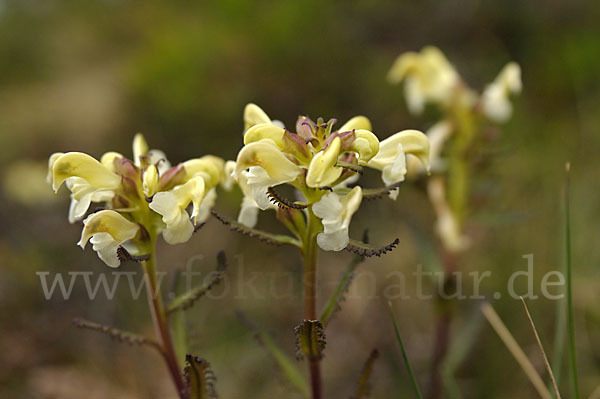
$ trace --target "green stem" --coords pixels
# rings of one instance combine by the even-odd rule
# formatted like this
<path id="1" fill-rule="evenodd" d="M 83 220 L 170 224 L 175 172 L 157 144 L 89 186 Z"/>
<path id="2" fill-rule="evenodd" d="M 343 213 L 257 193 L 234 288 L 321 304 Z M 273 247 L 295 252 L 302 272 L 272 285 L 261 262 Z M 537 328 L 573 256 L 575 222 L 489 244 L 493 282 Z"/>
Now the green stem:
<path id="1" fill-rule="evenodd" d="M 163 355 L 165 361 L 174 384 L 181 399 L 189 399 L 189 394 L 180 369 L 178 363 L 174 348 L 162 299 L 157 282 L 156 263 L 155 239 L 151 240 L 150 256 L 149 260 L 143 262 L 143 266 L 145 274 L 148 298 L 154 324 L 155 331 L 158 336 Z"/>
<path id="2" fill-rule="evenodd" d="M 316 284 L 318 247 L 316 237 L 320 230 L 320 222 L 309 207 L 306 234 L 304 238 L 302 252 L 304 263 L 304 318 L 307 320 L 317 320 L 316 309 L 316 305 L 317 283 Z M 312 399 L 321 399 L 322 386 L 320 365 L 320 361 L 315 359 L 309 359 L 308 363 L 311 385 Z"/>

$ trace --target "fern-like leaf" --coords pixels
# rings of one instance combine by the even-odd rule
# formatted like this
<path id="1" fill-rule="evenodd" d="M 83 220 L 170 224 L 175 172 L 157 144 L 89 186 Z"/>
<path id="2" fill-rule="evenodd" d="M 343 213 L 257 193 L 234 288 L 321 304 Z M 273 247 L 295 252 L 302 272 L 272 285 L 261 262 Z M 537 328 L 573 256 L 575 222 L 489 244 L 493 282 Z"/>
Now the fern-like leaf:
<path id="1" fill-rule="evenodd" d="M 276 191 L 274 187 L 268 187 L 267 192 L 270 201 L 276 205 L 281 208 L 304 209 L 309 206 L 306 204 L 300 203 L 292 201 L 284 197 Z"/>
<path id="2" fill-rule="evenodd" d="M 324 350 L 326 345 L 326 337 L 324 331 L 323 324 L 317 320 L 304 320 L 301 324 L 295 327 L 294 331 L 296 338 L 296 356 L 298 360 L 305 358 L 311 361 L 317 361 L 322 359 Z"/>
<path id="3" fill-rule="evenodd" d="M 370 257 L 375 256 L 379 257 L 393 250 L 397 246 L 400 240 L 397 237 L 393 242 L 383 247 L 376 247 L 369 244 L 351 239 L 345 249 L 345 250 L 356 254 L 362 257 Z"/>
<path id="4" fill-rule="evenodd" d="M 190 397 L 190 399 L 214 399 L 218 398 L 215 387 L 216 378 L 210 366 L 209 362 L 201 358 L 188 354 L 187 354 L 185 359 L 184 376 Z"/>
<path id="5" fill-rule="evenodd" d="M 117 249 L 117 256 L 120 262 L 124 262 L 129 261 L 138 262 L 145 261 L 150 259 L 150 255 L 148 254 L 137 256 L 135 256 L 129 253 L 123 246 L 119 246 Z"/>
<path id="6" fill-rule="evenodd" d="M 217 267 L 211 278 L 205 285 L 199 286 L 175 298 L 169 305 L 167 309 L 167 313 L 171 313 L 180 310 L 185 310 L 192 306 L 195 302 L 217 285 L 223 280 L 224 273 L 227 267 L 227 261 L 224 251 L 220 251 L 217 256 Z"/>
<path id="7" fill-rule="evenodd" d="M 247 227 L 237 222 L 223 216 L 212 210 L 211 214 L 218 220 L 225 225 L 231 230 L 250 237 L 259 239 L 261 241 L 271 245 L 292 245 L 301 248 L 302 246 L 298 240 L 288 236 L 268 233 L 257 229 Z"/>
<path id="8" fill-rule="evenodd" d="M 76 318 L 72 320 L 72 324 L 77 328 L 86 329 L 102 333 L 107 335 L 119 342 L 126 343 L 132 346 L 135 345 L 141 346 L 146 345 L 150 346 L 162 353 L 162 350 L 159 344 L 151 339 L 145 337 L 137 334 L 120 330 L 109 326 L 103 325 L 83 319 Z"/>
<path id="9" fill-rule="evenodd" d="M 394 190 L 398 189 L 403 182 L 398 182 L 391 185 L 378 188 L 363 189 L 362 192 L 363 196 L 363 200 L 372 200 L 379 199 L 383 198 L 389 194 Z M 340 188 L 335 190 L 336 193 L 340 195 L 345 195 L 350 192 L 351 188 Z"/>

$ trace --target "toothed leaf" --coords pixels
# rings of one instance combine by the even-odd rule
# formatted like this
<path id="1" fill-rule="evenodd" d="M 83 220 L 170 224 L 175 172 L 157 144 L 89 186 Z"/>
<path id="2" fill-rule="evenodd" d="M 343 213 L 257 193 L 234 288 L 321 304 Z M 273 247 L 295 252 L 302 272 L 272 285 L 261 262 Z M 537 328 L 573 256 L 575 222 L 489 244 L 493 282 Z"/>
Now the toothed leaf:
<path id="1" fill-rule="evenodd" d="M 300 203 L 292 201 L 282 196 L 281 194 L 277 193 L 274 187 L 268 187 L 267 192 L 270 201 L 276 205 L 281 208 L 304 209 L 309 206 L 306 204 Z"/>
<path id="2" fill-rule="evenodd" d="M 247 227 L 237 222 L 223 216 L 212 210 L 211 214 L 218 220 L 225 225 L 231 230 L 257 239 L 271 245 L 291 245 L 301 247 L 301 243 L 297 240 L 288 236 L 268 233 L 257 229 Z"/>
<path id="3" fill-rule="evenodd" d="M 217 256 L 217 266 L 215 272 L 212 273 L 210 280 L 203 285 L 197 287 L 175 298 L 169 305 L 167 309 L 167 314 L 178 310 L 185 310 L 192 306 L 196 301 L 217 285 L 223 280 L 224 273 L 227 267 L 227 261 L 224 251 L 220 251 Z"/>
<path id="4" fill-rule="evenodd" d="M 117 256 L 120 262 L 132 261 L 135 262 L 145 261 L 150 259 L 150 255 L 148 254 L 137 256 L 135 256 L 129 253 L 123 246 L 119 246 L 117 249 Z"/>
<path id="5" fill-rule="evenodd" d="M 210 363 L 201 358 L 187 354 L 186 357 L 184 371 L 184 375 L 189 394 L 190 399 L 213 399 L 217 398 L 217 394 L 215 388 L 216 377 L 210 367 Z"/>
<path id="6" fill-rule="evenodd" d="M 344 168 L 360 174 L 363 174 L 363 168 L 359 165 L 343 161 L 338 160 L 335 165 L 335 166 Z"/>
<path id="7" fill-rule="evenodd" d="M 383 247 L 376 247 L 369 244 L 351 239 L 345 250 L 356 254 L 362 257 L 367 257 L 378 256 L 378 257 L 387 253 L 394 249 L 399 243 L 399 239 L 397 237 L 393 242 Z"/>
<path id="8" fill-rule="evenodd" d="M 369 381 L 373 371 L 373 367 L 375 362 L 379 356 L 379 352 L 375 348 L 370 354 L 366 361 L 364 365 L 359 379 L 357 385 L 355 392 L 351 399 L 367 399 L 370 395 L 370 383 Z"/>
<path id="9" fill-rule="evenodd" d="M 319 320 L 304 320 L 301 324 L 294 328 L 296 339 L 296 356 L 298 360 L 305 358 L 309 359 L 311 361 L 316 361 L 322 358 L 322 353 L 325 349 L 326 343 L 323 325 Z"/>
<path id="10" fill-rule="evenodd" d="M 365 189 L 362 190 L 363 196 L 363 200 L 369 200 L 380 199 L 388 195 L 391 191 L 396 190 L 404 182 L 399 182 L 391 185 L 379 188 L 375 188 Z M 350 190 L 350 188 L 340 188 L 335 190 L 339 195 L 343 195 L 347 194 Z"/>
<path id="11" fill-rule="evenodd" d="M 73 325 L 79 328 L 86 329 L 99 332 L 107 335 L 119 342 L 126 343 L 130 345 L 148 345 L 153 347 L 159 351 L 161 351 L 160 347 L 157 342 L 153 341 L 153 340 L 137 334 L 120 330 L 109 326 L 103 325 L 83 319 L 76 318 L 72 320 Z"/>

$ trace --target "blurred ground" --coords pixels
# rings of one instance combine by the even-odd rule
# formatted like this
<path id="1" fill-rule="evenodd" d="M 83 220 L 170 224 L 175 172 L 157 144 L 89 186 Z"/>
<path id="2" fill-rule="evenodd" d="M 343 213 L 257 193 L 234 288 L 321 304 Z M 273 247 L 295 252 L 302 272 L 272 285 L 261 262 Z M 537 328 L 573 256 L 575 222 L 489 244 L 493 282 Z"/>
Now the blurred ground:
<path id="1" fill-rule="evenodd" d="M 43 180 L 48 155 L 56 151 L 82 151 L 98 156 L 111 149 L 129 155 L 132 135 L 141 130 L 153 147 L 163 149 L 174 163 L 210 152 L 231 160 L 241 146 L 242 110 L 247 101 L 259 103 L 269 114 L 291 126 L 299 113 L 343 120 L 360 113 L 369 116 L 380 139 L 404 128 L 427 129 L 436 114 L 416 118 L 408 115 L 400 87 L 390 86 L 384 78 L 396 55 L 431 43 L 441 48 L 471 85 L 481 90 L 509 59 L 522 65 L 524 92 L 515 102 L 515 114 L 494 143 L 492 161 L 478 170 L 474 188 L 475 213 L 471 227 L 477 243 L 464 260 L 463 270 L 492 270 L 494 278 L 481 287 L 485 296 L 504 288 L 509 274 L 525 268 L 524 254 L 534 253 L 536 287 L 544 273 L 564 267 L 562 196 L 565 161 L 572 161 L 573 232 L 578 343 L 582 392 L 589 393 L 600 384 L 600 310 L 597 299 L 600 286 L 596 229 L 600 215 L 598 181 L 600 138 L 600 51 L 599 2 L 448 1 L 252 2 L 229 0 L 210 5 L 185 2 L 81 1 L 4 1 L 0 1 L 0 216 L 0 398 L 165 398 L 171 386 L 158 356 L 144 349 L 117 344 L 104 336 L 71 327 L 70 320 L 79 316 L 131 330 L 152 333 L 145 301 L 132 301 L 122 286 L 113 301 L 86 298 L 84 284 L 76 284 L 72 298 L 45 301 L 36 272 L 100 271 L 106 268 L 90 250 L 83 252 L 75 246 L 81 227 L 67 224 L 68 196 L 63 192 L 56 198 Z M 206 298 L 186 314 L 193 350 L 213 363 L 221 397 L 293 397 L 265 351 L 257 345 L 233 312 L 240 309 L 262 324 L 291 355 L 293 348 L 292 328 L 301 320 L 298 254 L 246 240 L 212 221 L 186 245 L 159 248 L 164 269 L 182 268 L 193 254 L 206 257 L 197 268 L 210 271 L 217 249 L 225 248 L 231 260 L 231 284 L 235 289 L 240 272 L 283 270 L 293 275 L 297 286 L 291 298 L 274 299 L 271 295 L 241 299 L 232 290 L 221 299 Z M 377 346 L 382 354 L 373 379 L 373 398 L 409 395 L 411 389 L 393 336 L 384 298 L 350 297 L 327 331 L 329 338 L 324 367 L 328 397 L 348 397 L 369 351 Z M 420 186 L 405 184 L 397 202 L 366 203 L 352 225 L 354 237 L 368 226 L 376 243 L 400 236 L 402 245 L 389 256 L 368 260 L 362 268 L 378 275 L 378 292 L 386 288 L 386 274 L 397 269 L 409 274 L 419 262 L 435 268 L 435 256 L 419 236 L 431 232 L 433 217 Z M 456 377 L 465 398 L 533 397 L 529 382 L 490 328 L 484 323 Z M 433 329 L 433 302 L 413 300 L 395 302 L 409 353 L 422 385 L 427 384 Z M 542 371 L 541 361 L 519 303 L 509 298 L 492 302 L 513 333 Z M 541 299 L 529 304 L 551 357 L 554 328 L 555 302 Z M 335 281 L 351 255 L 322 255 L 321 281 Z M 452 332 L 457 336 L 479 304 L 464 301 Z M 240 195 L 220 194 L 219 212 L 236 215 Z M 263 228 L 277 228 L 269 214 L 260 219 Z M 368 289 L 369 280 L 357 278 L 357 289 Z M 244 253 L 244 268 L 233 258 Z M 322 301 L 332 287 L 323 287 Z"/>

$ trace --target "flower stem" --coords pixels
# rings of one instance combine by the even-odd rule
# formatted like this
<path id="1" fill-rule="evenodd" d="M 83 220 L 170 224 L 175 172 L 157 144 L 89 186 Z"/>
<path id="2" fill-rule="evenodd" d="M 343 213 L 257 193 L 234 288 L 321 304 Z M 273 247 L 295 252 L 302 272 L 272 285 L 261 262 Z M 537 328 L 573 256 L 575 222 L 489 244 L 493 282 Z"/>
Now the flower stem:
<path id="1" fill-rule="evenodd" d="M 316 284 L 318 247 L 316 239 L 317 235 L 320 230 L 320 222 L 309 208 L 306 235 L 304 239 L 302 252 L 304 263 L 304 319 L 309 320 L 317 320 L 316 309 L 316 305 L 317 283 Z M 309 359 L 308 363 L 311 385 L 312 399 L 321 399 L 322 383 L 321 379 L 320 360 L 316 359 Z"/>
<path id="2" fill-rule="evenodd" d="M 162 299 L 157 282 L 155 257 L 156 259 L 155 243 L 153 238 L 151 247 L 150 258 L 143 262 L 143 266 L 145 274 L 148 298 L 153 320 L 155 331 L 158 337 L 162 352 L 165 361 L 174 384 L 181 399 L 189 399 L 189 394 L 180 369 L 178 363 L 174 348 Z"/>

